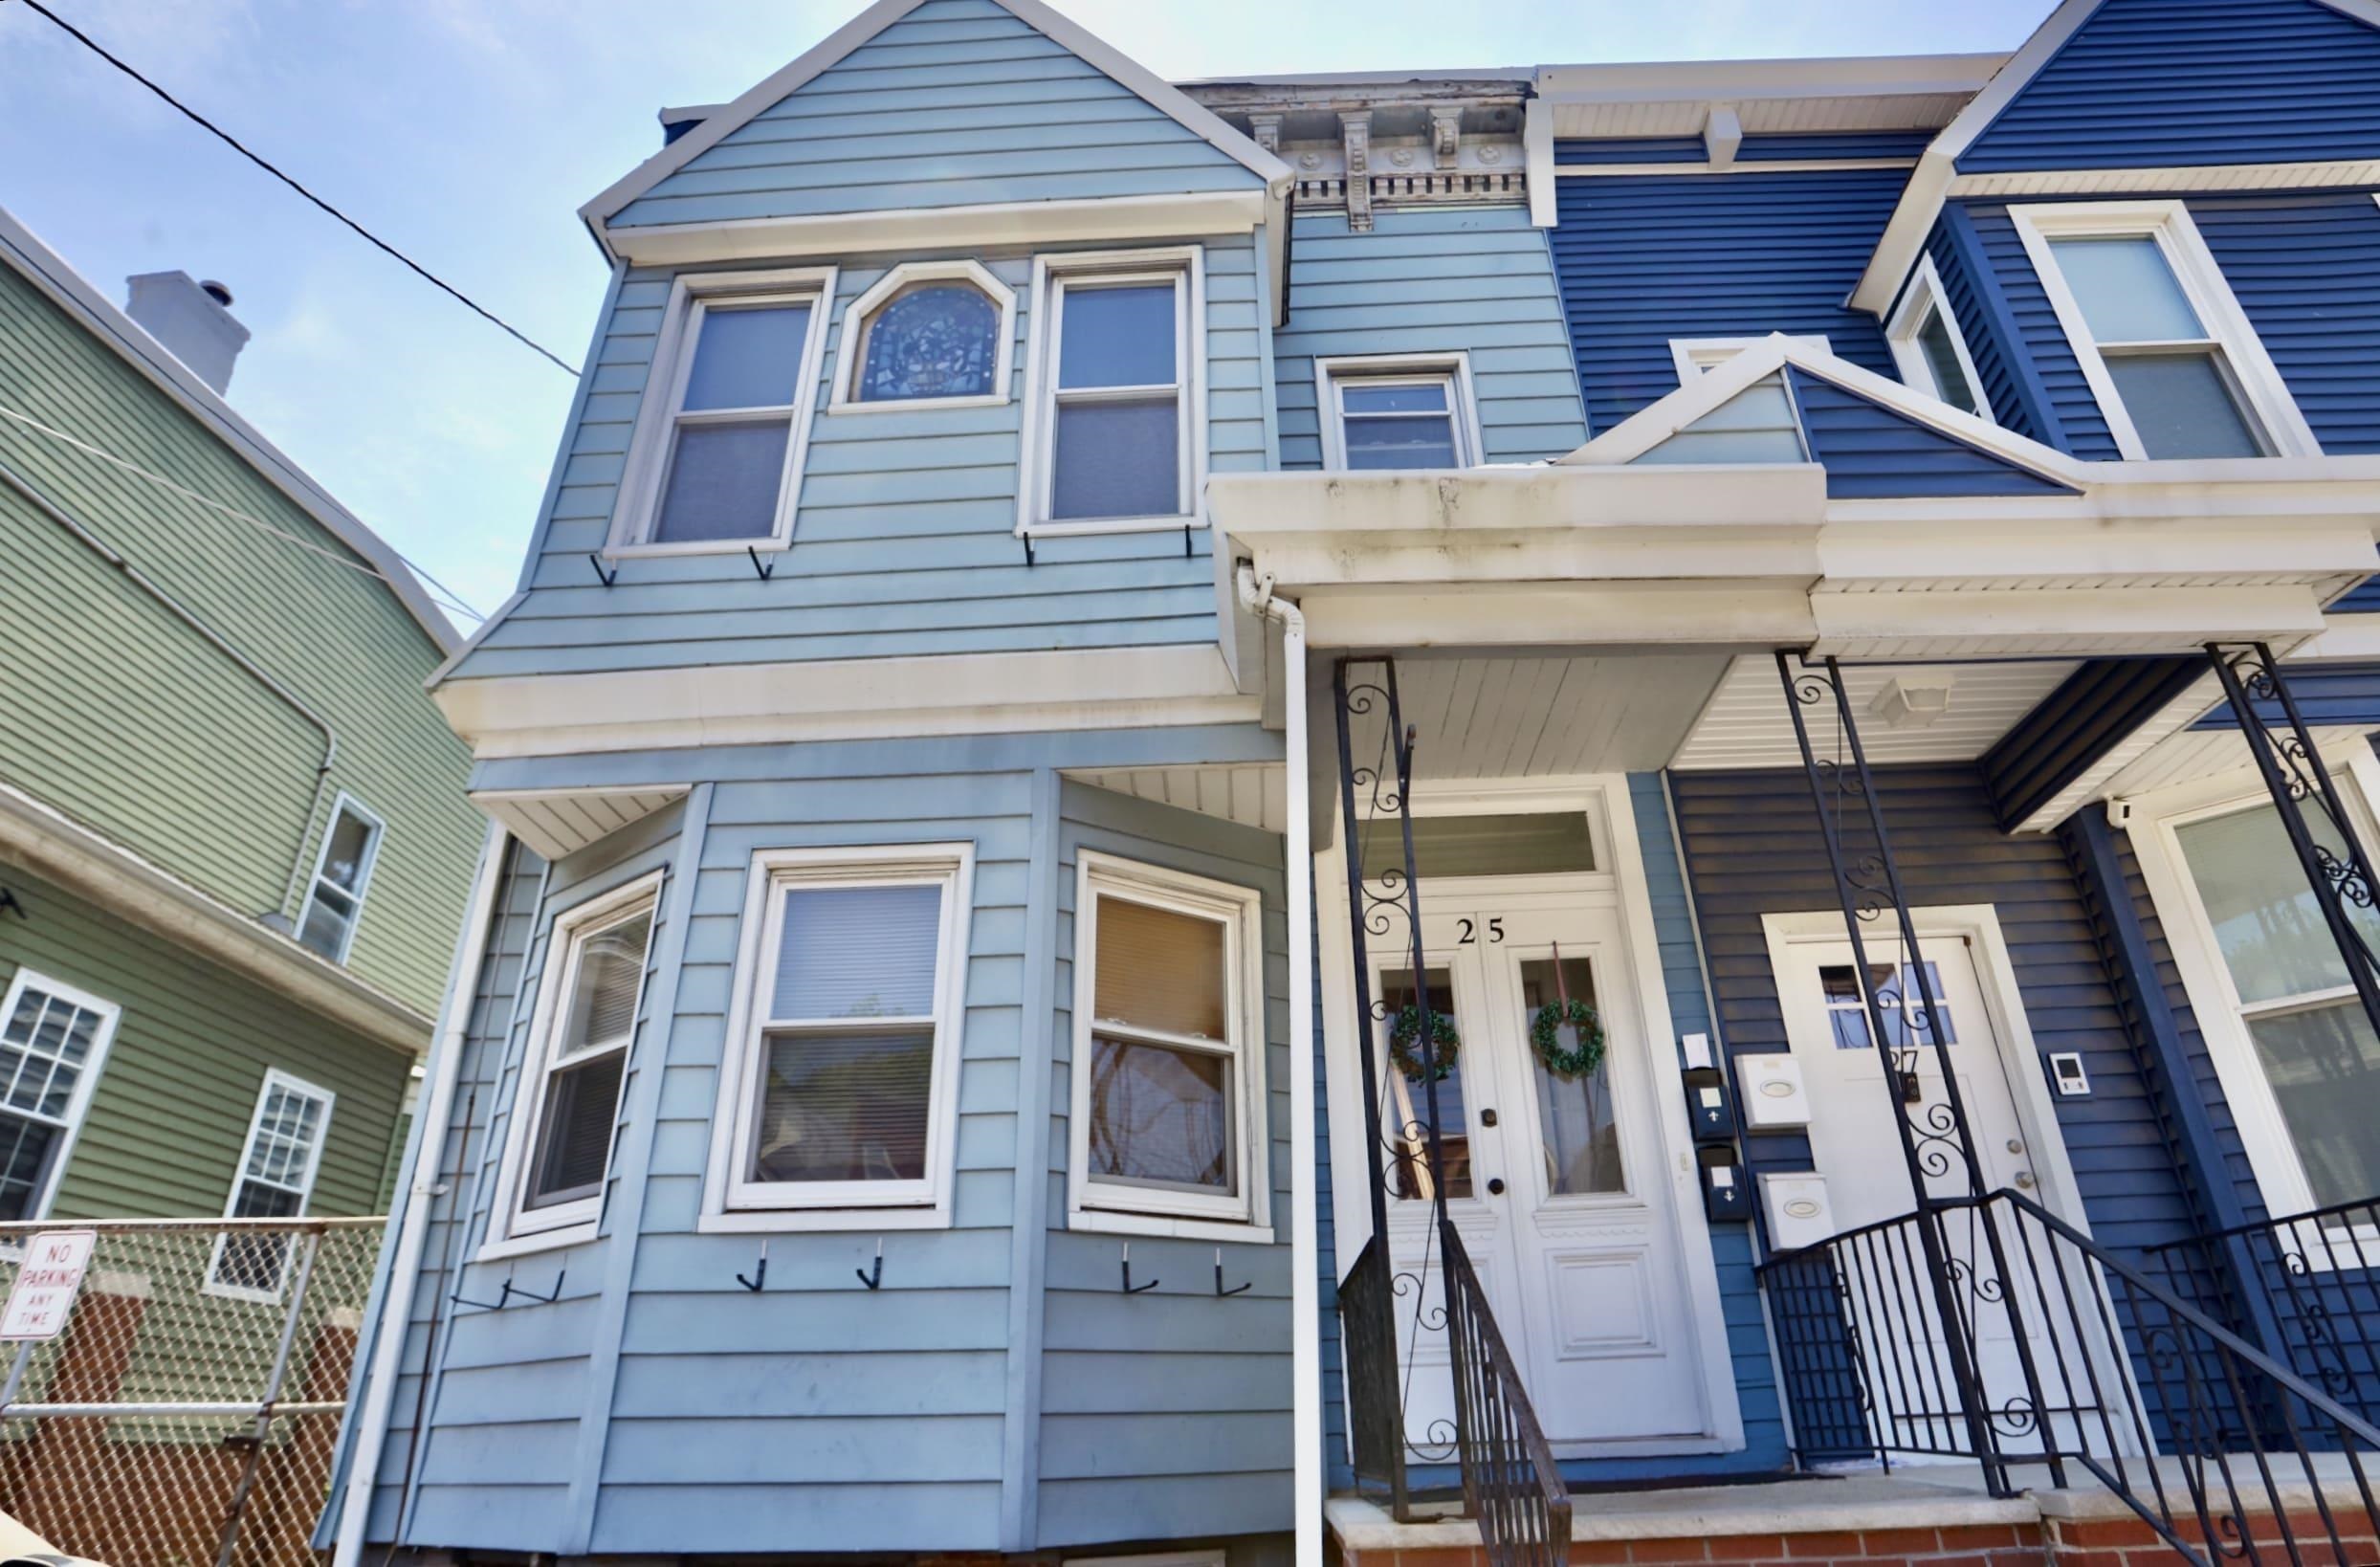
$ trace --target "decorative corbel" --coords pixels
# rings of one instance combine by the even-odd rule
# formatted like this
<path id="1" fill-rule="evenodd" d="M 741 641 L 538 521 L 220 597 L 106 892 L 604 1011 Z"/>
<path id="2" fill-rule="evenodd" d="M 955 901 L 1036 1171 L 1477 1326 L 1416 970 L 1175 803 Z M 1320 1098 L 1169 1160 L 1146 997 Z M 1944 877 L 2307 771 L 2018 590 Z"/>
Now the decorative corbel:
<path id="1" fill-rule="evenodd" d="M 1371 116 L 1369 111 L 1341 113 L 1344 146 L 1345 193 L 1349 226 L 1351 232 L 1368 232 L 1373 228 L 1369 163 L 1369 139 Z"/>
<path id="2" fill-rule="evenodd" d="M 1260 113 L 1250 115 L 1251 135 L 1256 143 L 1267 152 L 1278 154 L 1284 115 L 1277 113 Z"/>
<path id="3" fill-rule="evenodd" d="M 1457 166 L 1463 110 L 1461 106 L 1433 107 L 1429 110 L 1435 166 L 1441 169 L 1451 169 Z"/>

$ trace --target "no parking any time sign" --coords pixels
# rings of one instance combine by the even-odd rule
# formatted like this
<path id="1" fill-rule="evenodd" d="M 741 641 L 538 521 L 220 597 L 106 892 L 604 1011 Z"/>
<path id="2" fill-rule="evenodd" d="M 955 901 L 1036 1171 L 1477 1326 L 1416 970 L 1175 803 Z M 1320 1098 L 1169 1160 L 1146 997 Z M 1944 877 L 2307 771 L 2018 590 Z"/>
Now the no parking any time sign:
<path id="1" fill-rule="evenodd" d="M 63 1230 L 38 1233 L 27 1243 L 24 1258 L 0 1314 L 0 1341 L 49 1340 L 62 1332 L 98 1238 L 92 1230 Z"/>

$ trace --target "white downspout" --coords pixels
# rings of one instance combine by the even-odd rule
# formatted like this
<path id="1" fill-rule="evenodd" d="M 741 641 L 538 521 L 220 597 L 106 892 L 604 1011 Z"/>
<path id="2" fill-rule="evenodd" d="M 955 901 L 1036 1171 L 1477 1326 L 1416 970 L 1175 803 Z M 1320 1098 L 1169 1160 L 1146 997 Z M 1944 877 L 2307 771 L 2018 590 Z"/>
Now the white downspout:
<path id="1" fill-rule="evenodd" d="M 1250 611 L 1280 624 L 1283 633 L 1283 677 L 1285 686 L 1286 850 L 1289 957 L 1291 1153 L 1292 1339 L 1295 1567 L 1322 1567 L 1324 1490 L 1316 1173 L 1312 859 L 1310 808 L 1306 623 L 1297 606 L 1273 598 L 1273 580 L 1244 564 L 1237 571 L 1239 600 Z"/>
<path id="2" fill-rule="evenodd" d="M 372 1496 L 408 1332 L 411 1304 L 437 1187 L 447 1122 L 450 1115 L 505 855 L 506 830 L 492 822 L 485 838 L 429 1065 L 429 1092 L 420 1109 L 412 1179 L 403 1190 L 397 1243 L 386 1286 L 382 1294 L 373 1358 L 363 1407 L 354 1428 L 355 1443 L 333 1546 L 332 1567 L 355 1567 L 363 1552 Z"/>

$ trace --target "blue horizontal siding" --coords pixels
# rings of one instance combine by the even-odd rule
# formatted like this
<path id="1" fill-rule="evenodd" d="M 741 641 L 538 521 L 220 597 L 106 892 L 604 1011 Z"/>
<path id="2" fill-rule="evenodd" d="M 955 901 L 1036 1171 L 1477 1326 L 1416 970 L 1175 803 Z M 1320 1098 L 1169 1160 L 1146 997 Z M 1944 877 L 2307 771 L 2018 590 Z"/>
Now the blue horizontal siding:
<path id="1" fill-rule="evenodd" d="M 1562 180 L 1557 189 L 1559 224 L 1551 236 L 1572 343 L 1594 431 L 1606 430 L 1678 386 L 1668 344 L 1672 339 L 1823 333 L 1838 355 L 1884 375 L 1896 373 L 1877 319 L 1843 304 L 1865 267 L 1907 177 L 1901 169 L 1715 176 L 1618 176 Z"/>
<path id="2" fill-rule="evenodd" d="M 1916 159 L 1930 143 L 1935 134 L 1928 130 L 1906 129 L 1863 132 L 1798 132 L 1746 135 L 1735 153 L 1738 163 L 1778 160 L 1831 160 L 1893 158 Z"/>
<path id="3" fill-rule="evenodd" d="M 2052 424 L 2051 442 L 2084 461 L 2115 461 L 2121 456 L 2096 401 L 2003 201 L 1963 203 L 1964 220 L 1972 228 L 1976 245 L 2006 305 L 2006 320 L 2012 323 L 2018 346 L 2038 382 Z"/>
<path id="4" fill-rule="evenodd" d="M 2325 453 L 2380 452 L 2380 204 L 2369 189 L 2312 193 L 2193 196 L 2187 202 L 2191 215 Z M 2380 64 L 2375 65 L 2367 89 L 2380 110 Z"/>
<path id="5" fill-rule="evenodd" d="M 1961 174 L 2033 169 L 2180 166 L 2380 157 L 2380 32 L 2315 0 L 2105 0 L 1956 161 Z"/>
<path id="6" fill-rule="evenodd" d="M 1465 351 L 1469 357 L 1486 461 L 1536 462 L 1573 451 L 1585 440 L 1585 425 L 1547 242 L 1521 206 L 1488 206 L 1379 212 L 1370 232 L 1350 232 L 1344 213 L 1303 214 L 1294 221 L 1288 323 L 1273 336 L 1282 467 L 1310 470 L 1322 466 L 1313 359 L 1327 356 Z"/>
<path id="7" fill-rule="evenodd" d="M 2368 579 L 2326 607 L 2329 613 L 2369 613 L 2380 611 L 2380 575 Z"/>
<path id="8" fill-rule="evenodd" d="M 2285 672 L 2289 695 L 2308 725 L 2365 727 L 2380 725 L 2380 662 L 2364 662 L 2288 667 Z M 2200 732 L 2237 731 L 2240 721 L 2227 701 L 2201 717 L 2192 727 Z M 2259 701 L 2254 704 L 2260 719 L 2269 725 L 2285 725 L 2288 719 L 2277 701 Z"/>
<path id="9" fill-rule="evenodd" d="M 2041 379 L 2023 348 L 2022 334 L 2004 288 L 1986 257 L 1970 216 L 1962 205 L 1950 204 L 1928 237 L 1927 253 L 1934 264 L 1945 300 L 1973 363 L 1980 390 L 1996 422 L 2015 432 L 2058 447 L 2061 431 Z"/>
<path id="10" fill-rule="evenodd" d="M 2049 802 L 2207 671 L 2203 658 L 2187 655 L 2162 658 L 2097 659 L 2085 662 L 1996 741 L 1979 763 L 2002 828 L 2012 830 Z"/>
<path id="11" fill-rule="evenodd" d="M 1825 466 L 1828 496 L 1840 498 L 1981 496 L 2072 495 L 2071 489 L 1929 428 L 1795 365 L 1788 373 L 1813 458 Z"/>
<path id="12" fill-rule="evenodd" d="M 1599 137 L 1557 140 L 1554 144 L 1555 165 L 1665 163 L 1700 163 L 1708 160 L 1708 147 L 1701 135 L 1652 137 Z"/>
<path id="13" fill-rule="evenodd" d="M 1135 93 L 989 0 L 930 0 L 655 185 L 610 220 L 617 226 L 801 216 L 1007 202 L 1196 192 L 1254 188 L 1258 176 Z"/>

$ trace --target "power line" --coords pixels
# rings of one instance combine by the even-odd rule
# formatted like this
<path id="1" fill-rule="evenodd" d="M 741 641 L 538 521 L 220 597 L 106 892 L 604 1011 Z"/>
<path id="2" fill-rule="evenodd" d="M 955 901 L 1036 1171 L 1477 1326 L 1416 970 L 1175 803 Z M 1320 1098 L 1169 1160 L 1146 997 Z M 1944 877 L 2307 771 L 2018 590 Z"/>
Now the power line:
<path id="1" fill-rule="evenodd" d="M 180 99 L 38 0 L 21 0 L 29 9 L 50 21 L 99 56 L 380 250 L 566 373 L 576 377 L 579 370 L 365 228 Z"/>

